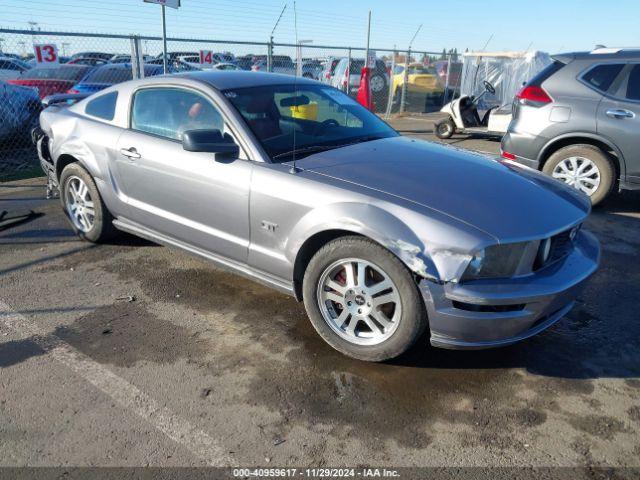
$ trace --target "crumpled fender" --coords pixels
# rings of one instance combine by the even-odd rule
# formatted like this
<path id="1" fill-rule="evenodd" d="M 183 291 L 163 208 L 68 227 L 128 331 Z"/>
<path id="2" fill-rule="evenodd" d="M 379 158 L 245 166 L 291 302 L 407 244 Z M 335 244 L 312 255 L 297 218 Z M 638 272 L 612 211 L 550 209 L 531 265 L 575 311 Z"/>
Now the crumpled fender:
<path id="1" fill-rule="evenodd" d="M 439 282 L 454 280 L 460 273 L 460 265 L 471 259 L 470 249 L 483 244 L 492 242 L 490 238 L 478 238 L 477 234 L 469 235 L 457 230 L 455 237 L 450 236 L 453 227 L 442 224 L 439 220 L 422 216 L 416 213 L 411 222 L 413 228 L 406 222 L 382 208 L 371 204 L 351 203 L 341 203 L 322 206 L 307 213 L 293 228 L 285 246 L 285 255 L 292 265 L 300 249 L 306 240 L 318 233 L 330 230 L 344 230 L 365 236 L 375 241 L 392 252 L 413 272 L 420 277 Z M 454 239 L 470 240 L 458 246 L 452 245 Z M 433 237 L 434 242 L 424 240 Z"/>

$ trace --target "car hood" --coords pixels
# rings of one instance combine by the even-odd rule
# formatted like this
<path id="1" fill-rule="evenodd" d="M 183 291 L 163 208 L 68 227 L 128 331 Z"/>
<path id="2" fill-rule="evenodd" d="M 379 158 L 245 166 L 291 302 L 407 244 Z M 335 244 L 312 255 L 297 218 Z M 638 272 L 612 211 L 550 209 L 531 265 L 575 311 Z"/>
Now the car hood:
<path id="1" fill-rule="evenodd" d="M 494 160 L 486 156 L 452 147 L 405 137 L 393 137 L 348 146 L 311 155 L 299 161 L 297 166 L 304 170 L 361 186 L 435 210 L 480 229 L 504 243 L 543 237 L 557 233 L 583 220 L 590 211 L 590 201 L 586 196 L 534 170 Z"/>

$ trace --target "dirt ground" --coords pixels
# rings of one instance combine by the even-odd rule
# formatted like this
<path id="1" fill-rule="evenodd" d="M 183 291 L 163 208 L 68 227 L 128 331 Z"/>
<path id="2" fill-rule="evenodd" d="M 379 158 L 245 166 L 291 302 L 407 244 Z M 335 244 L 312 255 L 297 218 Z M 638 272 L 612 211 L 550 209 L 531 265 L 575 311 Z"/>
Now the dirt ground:
<path id="1" fill-rule="evenodd" d="M 640 194 L 626 192 L 594 211 L 587 225 L 603 243 L 602 265 L 579 300 L 575 309 L 552 329 L 515 346 L 489 351 L 462 352 L 433 349 L 425 339 L 403 358 L 384 364 L 367 364 L 343 357 L 321 341 L 312 328 L 301 303 L 183 253 L 125 235 L 113 244 L 96 246 L 78 241 L 67 224 L 57 200 L 44 200 L 43 178 L 0 184 L 0 208 L 15 215 L 30 210 L 36 214 L 21 224 L 0 230 L 0 466 L 89 465 L 116 466 L 342 466 L 640 466 L 640 203 Z M 432 139 L 429 121 L 405 119 L 396 126 L 420 138 Z M 495 153 L 500 145 L 495 141 L 455 138 L 457 146 Z"/>

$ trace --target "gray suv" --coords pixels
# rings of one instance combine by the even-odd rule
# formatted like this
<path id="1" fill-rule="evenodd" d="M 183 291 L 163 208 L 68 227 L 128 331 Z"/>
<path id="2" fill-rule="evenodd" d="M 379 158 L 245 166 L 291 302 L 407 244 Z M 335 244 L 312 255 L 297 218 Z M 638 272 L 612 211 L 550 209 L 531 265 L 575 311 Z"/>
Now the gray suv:
<path id="1" fill-rule="evenodd" d="M 522 88 L 515 98 L 513 118 L 501 146 L 502 156 L 546 173 L 580 190 L 589 196 L 594 205 L 605 199 L 618 184 L 618 189 L 640 189 L 640 142 L 637 137 L 640 132 L 640 50 L 601 48 L 594 51 L 556 55 L 553 62 Z"/>

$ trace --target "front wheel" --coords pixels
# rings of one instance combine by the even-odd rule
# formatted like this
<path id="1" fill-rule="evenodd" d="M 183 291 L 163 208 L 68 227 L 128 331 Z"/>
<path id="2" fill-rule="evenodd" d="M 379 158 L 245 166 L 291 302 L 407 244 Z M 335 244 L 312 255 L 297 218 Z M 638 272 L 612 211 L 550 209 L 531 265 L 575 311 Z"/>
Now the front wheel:
<path id="1" fill-rule="evenodd" d="M 426 328 L 427 321 L 424 306 L 412 275 L 402 262 L 390 252 L 372 241 L 359 237 L 343 237 L 329 243 L 317 252 L 308 265 L 303 282 L 303 293 L 306 310 L 315 329 L 328 344 L 345 355 L 365 361 L 382 361 L 397 357 L 413 345 Z"/>
<path id="2" fill-rule="evenodd" d="M 438 138 L 443 139 L 450 139 L 455 132 L 455 125 L 451 117 L 446 119 L 436 124 L 435 129 L 435 133 Z"/>
<path id="3" fill-rule="evenodd" d="M 590 197 L 593 206 L 603 201 L 612 191 L 615 181 L 615 169 L 605 152 L 595 146 L 586 144 L 579 144 L 561 148 L 550 156 L 543 166 L 543 172 L 581 191 Z"/>

